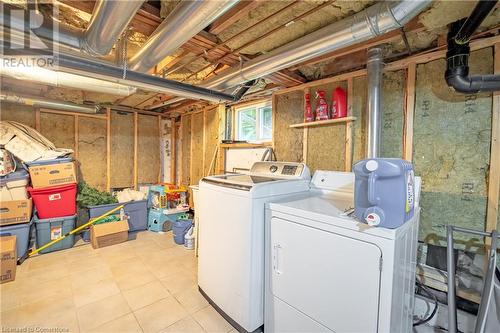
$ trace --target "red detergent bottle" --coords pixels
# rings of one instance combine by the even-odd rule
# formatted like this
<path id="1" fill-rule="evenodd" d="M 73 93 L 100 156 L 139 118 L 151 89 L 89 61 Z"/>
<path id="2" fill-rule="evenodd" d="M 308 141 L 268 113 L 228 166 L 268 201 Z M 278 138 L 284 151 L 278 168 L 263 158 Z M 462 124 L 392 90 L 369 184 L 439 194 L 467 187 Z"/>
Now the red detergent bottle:
<path id="1" fill-rule="evenodd" d="M 314 121 L 314 115 L 311 106 L 310 98 L 310 94 L 309 93 L 305 93 L 304 99 L 305 97 L 305 103 L 304 118 L 305 122 L 310 122 Z"/>
<path id="2" fill-rule="evenodd" d="M 316 94 L 317 94 L 318 101 L 316 105 L 316 120 L 325 120 L 329 119 L 329 108 L 325 98 L 325 92 L 321 90 L 318 90 Z"/>
<path id="3" fill-rule="evenodd" d="M 347 95 L 345 90 L 339 87 L 338 87 L 333 91 L 332 96 L 332 119 L 339 118 L 343 118 L 347 116 Z"/>

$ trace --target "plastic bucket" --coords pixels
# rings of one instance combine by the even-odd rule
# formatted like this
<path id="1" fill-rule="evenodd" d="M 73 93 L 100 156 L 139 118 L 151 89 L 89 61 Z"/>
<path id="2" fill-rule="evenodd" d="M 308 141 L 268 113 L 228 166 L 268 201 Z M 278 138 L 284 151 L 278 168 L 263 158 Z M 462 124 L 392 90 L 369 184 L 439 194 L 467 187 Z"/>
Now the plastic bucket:
<path id="1" fill-rule="evenodd" d="M 71 216 L 76 214 L 76 202 L 77 184 L 70 184 L 68 185 L 57 186 L 39 189 L 34 189 L 28 186 L 28 191 L 32 197 L 35 206 L 40 219 L 44 219 L 65 216 Z"/>
<path id="2" fill-rule="evenodd" d="M 189 229 L 192 225 L 192 220 L 178 220 L 174 222 L 173 221 L 172 228 L 174 240 L 176 244 L 183 245 L 184 243 L 184 239 L 185 235 Z"/>

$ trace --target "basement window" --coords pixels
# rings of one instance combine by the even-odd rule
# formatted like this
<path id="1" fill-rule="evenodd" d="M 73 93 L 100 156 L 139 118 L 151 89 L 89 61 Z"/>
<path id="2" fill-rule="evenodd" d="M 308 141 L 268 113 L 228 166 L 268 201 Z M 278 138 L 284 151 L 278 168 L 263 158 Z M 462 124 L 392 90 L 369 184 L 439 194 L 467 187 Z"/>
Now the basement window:
<path id="1" fill-rule="evenodd" d="M 236 140 L 259 142 L 272 140 L 272 108 L 270 102 L 261 102 L 251 105 L 247 105 L 235 108 L 236 130 Z"/>

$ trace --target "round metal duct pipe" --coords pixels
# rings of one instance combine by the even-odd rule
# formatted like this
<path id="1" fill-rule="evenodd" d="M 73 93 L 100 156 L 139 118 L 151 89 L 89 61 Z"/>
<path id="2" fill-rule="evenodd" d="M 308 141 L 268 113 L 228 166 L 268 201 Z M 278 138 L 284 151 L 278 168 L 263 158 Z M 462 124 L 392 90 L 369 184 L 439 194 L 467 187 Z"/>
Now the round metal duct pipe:
<path id="1" fill-rule="evenodd" d="M 382 51 L 382 47 L 375 47 L 368 50 L 367 71 L 367 78 L 368 82 L 367 89 L 367 97 L 368 101 L 367 105 L 368 123 L 368 145 L 367 158 L 377 158 L 380 154 L 381 120 L 381 99 L 383 66 Z"/>
<path id="2" fill-rule="evenodd" d="M 61 72 L 41 67 L 22 67 L 24 66 L 11 67 L 2 62 L 0 65 L 0 72 L 2 76 L 20 80 L 32 81 L 33 82 L 45 84 L 56 87 L 62 87 L 76 89 L 125 97 L 137 92 L 137 88 L 121 84 L 84 76 L 76 75 L 69 73 Z"/>
<path id="3" fill-rule="evenodd" d="M 83 36 L 82 45 L 85 51 L 92 55 L 101 56 L 107 55 L 111 50 L 120 37 L 122 33 L 128 26 L 142 5 L 143 1 L 131 0 L 133 1 L 115 0 L 98 0 L 95 4 L 91 20 Z"/>
<path id="4" fill-rule="evenodd" d="M 395 29 L 399 29 L 431 4 L 431 0 L 404 0 L 402 1 L 385 1 L 379 2 L 354 15 L 338 21 L 253 59 L 235 68 L 224 71 L 200 84 L 206 88 L 223 90 L 234 87 L 250 80 L 259 78 L 275 72 L 301 63 L 305 61 L 336 50 L 377 37 Z"/>
<path id="5" fill-rule="evenodd" d="M 14 94 L 4 93 L 0 93 L 0 101 L 24 105 L 36 107 L 67 111 L 79 113 L 96 114 L 99 110 L 99 106 L 91 106 L 79 105 L 74 103 L 48 99 L 40 97 L 34 96 L 23 96 Z"/>
<path id="6" fill-rule="evenodd" d="M 130 59 L 130 68 L 135 71 L 146 72 L 155 66 L 168 56 L 172 54 L 180 47 L 219 17 L 238 2 L 238 0 L 208 0 L 204 1 L 181 1 L 163 21 L 149 38 L 141 50 Z"/>
<path id="7" fill-rule="evenodd" d="M 98 0 L 95 5 L 89 25 L 87 30 L 75 29 L 63 24 L 58 23 L 55 18 L 45 17 L 41 14 L 37 12 L 30 13 L 30 22 L 34 27 L 30 29 L 37 37 L 50 43 L 56 43 L 58 47 L 96 56 L 104 56 L 108 54 L 120 37 L 122 33 L 127 27 L 144 1 L 130 0 Z M 0 21 L 3 27 L 12 34 L 16 32 L 26 33 L 23 10 L 21 9 L 12 9 L 0 17 Z"/>

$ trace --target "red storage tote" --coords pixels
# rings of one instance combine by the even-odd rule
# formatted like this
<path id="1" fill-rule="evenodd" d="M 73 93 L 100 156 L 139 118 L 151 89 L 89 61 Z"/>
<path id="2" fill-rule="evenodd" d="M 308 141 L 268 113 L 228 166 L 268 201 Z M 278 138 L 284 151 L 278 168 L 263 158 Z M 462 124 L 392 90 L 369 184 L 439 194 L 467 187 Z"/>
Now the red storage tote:
<path id="1" fill-rule="evenodd" d="M 38 217 L 42 219 L 57 217 L 76 215 L 76 204 L 77 184 L 70 184 L 68 185 L 57 186 L 39 189 L 33 189 L 32 187 L 28 187 L 28 191 L 32 198 L 37 211 Z"/>

